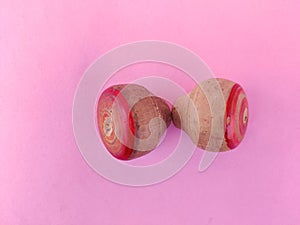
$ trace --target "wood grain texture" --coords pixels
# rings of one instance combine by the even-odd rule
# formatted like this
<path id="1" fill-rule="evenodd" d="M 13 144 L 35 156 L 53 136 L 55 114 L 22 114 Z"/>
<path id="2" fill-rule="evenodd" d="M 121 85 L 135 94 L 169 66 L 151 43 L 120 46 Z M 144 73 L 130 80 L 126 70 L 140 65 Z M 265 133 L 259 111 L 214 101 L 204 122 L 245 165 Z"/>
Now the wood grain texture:
<path id="1" fill-rule="evenodd" d="M 172 117 L 175 126 L 185 131 L 196 145 L 202 149 L 213 151 L 226 151 L 235 148 L 242 140 L 245 134 L 248 121 L 248 103 L 245 92 L 240 85 L 225 79 L 218 78 L 206 80 L 198 84 L 188 95 L 179 97 L 175 102 L 172 109 Z"/>
<path id="2" fill-rule="evenodd" d="M 97 123 L 101 139 L 108 150 L 113 156 L 119 159 L 126 160 L 137 158 L 150 152 L 158 145 L 166 129 L 170 125 L 171 119 L 171 115 L 170 108 L 164 100 L 155 96 L 145 88 L 139 85 L 133 84 L 122 84 L 110 87 L 103 92 L 99 99 L 97 109 Z"/>

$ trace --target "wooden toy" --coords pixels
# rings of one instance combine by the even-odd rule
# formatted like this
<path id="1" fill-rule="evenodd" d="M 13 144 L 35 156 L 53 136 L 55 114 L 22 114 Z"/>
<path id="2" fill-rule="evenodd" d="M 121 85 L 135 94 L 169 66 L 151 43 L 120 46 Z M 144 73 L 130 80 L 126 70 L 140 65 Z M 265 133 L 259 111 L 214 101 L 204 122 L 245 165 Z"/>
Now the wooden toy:
<path id="1" fill-rule="evenodd" d="M 145 88 L 139 85 L 133 84 L 122 84 L 112 86 L 103 91 L 99 99 L 97 107 L 97 123 L 101 139 L 109 152 L 118 159 L 124 160 L 128 160 L 136 158 L 146 154 L 150 152 L 157 147 L 166 129 L 171 124 L 171 112 L 167 103 L 162 99 L 155 96 Z"/>
<path id="2" fill-rule="evenodd" d="M 219 78 L 215 79 L 211 79 L 201 82 L 187 95 L 178 98 L 173 105 L 172 112 L 172 116 L 173 122 L 176 127 L 180 128 L 186 132 L 197 146 L 205 150 L 212 151 L 226 151 L 237 147 L 242 140 L 245 134 L 248 122 L 248 103 L 245 92 L 239 84 L 229 80 Z"/>

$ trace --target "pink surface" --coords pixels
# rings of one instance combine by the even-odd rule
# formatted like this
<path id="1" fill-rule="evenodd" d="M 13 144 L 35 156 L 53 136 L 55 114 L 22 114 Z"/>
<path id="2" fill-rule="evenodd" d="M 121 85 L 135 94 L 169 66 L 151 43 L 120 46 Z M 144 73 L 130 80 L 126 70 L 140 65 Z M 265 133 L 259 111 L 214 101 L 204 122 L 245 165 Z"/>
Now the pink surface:
<path id="1" fill-rule="evenodd" d="M 236 0 L 224 1 L 116 1 L 41 1 L 1 0 L 0 5 L 0 169 L 0 225 L 81 224 L 95 225 L 138 224 L 172 224 L 251 225 L 255 224 L 296 225 L 300 223 L 300 144 L 299 140 L 300 128 L 299 84 L 300 58 L 300 4 L 298 0 L 240 1 Z M 212 166 L 205 173 L 199 173 L 197 169 L 201 153 L 199 149 L 184 169 L 174 177 L 157 185 L 141 188 L 132 188 L 111 183 L 95 173 L 82 158 L 74 140 L 71 121 L 73 97 L 78 83 L 87 66 L 97 57 L 112 48 L 124 43 L 144 39 L 156 39 L 174 42 L 187 47 L 195 52 L 206 61 L 214 73 L 241 83 L 247 92 L 250 106 L 250 121 L 245 140 L 236 151 L 220 154 Z M 190 83 L 183 78 L 182 85 L 188 89 Z"/>

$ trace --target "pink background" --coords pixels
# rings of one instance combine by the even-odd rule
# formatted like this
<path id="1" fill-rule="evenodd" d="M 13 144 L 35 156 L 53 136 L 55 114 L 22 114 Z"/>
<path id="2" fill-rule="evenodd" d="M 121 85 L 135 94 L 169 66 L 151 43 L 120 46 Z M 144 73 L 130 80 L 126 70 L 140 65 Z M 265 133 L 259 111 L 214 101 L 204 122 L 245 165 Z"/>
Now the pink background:
<path id="1" fill-rule="evenodd" d="M 300 157 L 299 144 L 300 124 L 299 88 L 300 54 L 300 0 L 263 0 L 159 1 L 118 1 L 0 0 L 0 7 L 0 181 L 0 225 L 66 224 L 111 225 L 121 224 L 138 225 L 176 224 L 251 225 L 255 224 L 296 225 L 300 224 Z M 174 42 L 192 50 L 205 60 L 215 73 L 241 83 L 247 92 L 250 106 L 250 122 L 245 140 L 236 151 L 220 154 L 213 165 L 205 173 L 198 173 L 197 169 L 202 150 L 197 151 L 186 167 L 174 177 L 157 185 L 141 188 L 132 188 L 111 183 L 95 173 L 84 161 L 78 150 L 73 136 L 71 118 L 73 96 L 83 72 L 94 59 L 112 48 L 124 43 L 145 39 L 156 39 Z M 182 85 L 187 88 L 189 84 L 183 78 Z"/>

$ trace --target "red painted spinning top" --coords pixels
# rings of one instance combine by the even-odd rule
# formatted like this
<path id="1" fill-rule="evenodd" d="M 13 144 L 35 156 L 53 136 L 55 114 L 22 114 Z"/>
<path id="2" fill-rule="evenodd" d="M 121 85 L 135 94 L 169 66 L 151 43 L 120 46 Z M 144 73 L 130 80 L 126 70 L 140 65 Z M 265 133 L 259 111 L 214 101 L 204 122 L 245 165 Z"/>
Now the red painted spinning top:
<path id="1" fill-rule="evenodd" d="M 171 121 L 171 114 L 168 104 L 162 99 L 155 96 L 145 88 L 139 85 L 133 84 L 123 84 L 109 87 L 101 94 L 98 102 L 97 111 L 97 123 L 100 135 L 103 142 L 108 151 L 115 157 L 122 160 L 128 160 L 142 156 L 152 151 L 160 142 L 161 138 Z"/>

